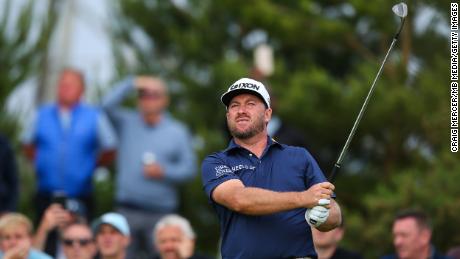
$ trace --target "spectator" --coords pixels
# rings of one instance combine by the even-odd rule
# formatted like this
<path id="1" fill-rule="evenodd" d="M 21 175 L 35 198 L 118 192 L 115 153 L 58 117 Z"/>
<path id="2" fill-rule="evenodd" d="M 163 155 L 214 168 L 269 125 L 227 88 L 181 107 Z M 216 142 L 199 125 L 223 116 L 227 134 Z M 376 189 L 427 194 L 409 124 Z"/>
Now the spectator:
<path id="1" fill-rule="evenodd" d="M 46 254 L 34 249 L 31 247 L 32 239 L 32 224 L 30 220 L 22 214 L 16 213 L 7 213 L 0 220 L 0 258 L 7 259 L 49 259 L 53 258 Z"/>
<path id="2" fill-rule="evenodd" d="M 407 210 L 399 213 L 394 219 L 392 228 L 393 236 L 393 244 L 397 253 L 391 255 L 383 256 L 382 259 L 418 259 L 422 258 L 439 259 L 446 259 L 449 258 L 440 254 L 431 243 L 432 229 L 428 218 L 426 214 L 420 211 L 414 210 Z"/>
<path id="3" fill-rule="evenodd" d="M 128 223 L 126 219 L 123 215 L 116 213 L 107 213 L 103 215 L 94 223 L 93 228 L 96 238 L 96 245 L 99 251 L 100 255 L 102 259 L 114 259 L 137 258 L 136 256 L 130 257 L 127 256 L 126 253 L 127 248 L 130 242 L 130 231 Z"/>
<path id="4" fill-rule="evenodd" d="M 87 224 L 81 223 L 72 223 L 65 228 L 62 233 L 62 237 L 61 241 L 63 245 L 63 250 L 66 259 L 92 259 L 96 254 L 96 247 L 94 241 L 93 235 L 91 229 Z"/>
<path id="5" fill-rule="evenodd" d="M 188 220 L 178 215 L 173 214 L 169 214 L 160 219 L 155 226 L 153 233 L 155 242 L 156 249 L 160 255 L 154 258 L 159 259 L 211 259 L 205 256 L 196 254 L 195 251 L 195 244 L 196 236 Z"/>
<path id="6" fill-rule="evenodd" d="M 176 211 L 179 203 L 177 185 L 191 179 L 194 175 L 196 167 L 195 157 L 191 142 L 191 137 L 184 125 L 170 116 L 166 111 L 169 101 L 167 88 L 164 82 L 158 78 L 143 76 L 129 78 L 119 83 L 104 99 L 103 105 L 113 122 L 119 137 L 120 143 L 118 148 L 116 201 L 117 211 L 125 216 L 130 224 L 132 236 L 132 244 L 129 251 L 130 258 L 136 257 L 141 259 L 143 255 L 150 257 L 154 254 L 153 248 L 152 231 L 154 226 L 158 219 L 165 215 Z M 121 108 L 121 101 L 136 88 L 138 111 Z"/>
<path id="7" fill-rule="evenodd" d="M 66 200 L 63 204 L 53 203 L 47 208 L 38 226 L 33 242 L 34 247 L 47 253 L 56 258 L 63 258 L 64 256 L 60 238 L 63 229 L 72 224 L 80 222 L 85 222 L 83 205 L 78 203 L 76 200 Z"/>
<path id="8" fill-rule="evenodd" d="M 5 137 L 0 135 L 0 216 L 4 213 L 9 212 L 16 211 L 17 207 L 19 192 L 19 185 L 18 180 L 17 167 L 14 154 L 9 142 Z"/>
<path id="9" fill-rule="evenodd" d="M 362 257 L 361 255 L 355 252 L 347 250 L 341 247 L 339 247 L 339 243 L 342 239 L 344 235 L 345 231 L 344 221 L 342 216 L 342 224 L 338 227 L 330 231 L 326 232 L 321 232 L 314 228 L 312 230 L 312 234 L 315 247 L 316 251 L 318 255 L 318 259 L 361 259 Z"/>
<path id="10" fill-rule="evenodd" d="M 85 89 L 83 76 L 79 71 L 71 69 L 64 69 L 61 73 L 58 82 L 57 103 L 43 105 L 29 122 L 23 134 L 22 139 L 26 156 L 35 162 L 35 169 L 37 174 L 38 190 L 36 197 L 37 215 L 40 219 L 44 211 L 52 202 L 53 195 L 57 192 L 64 192 L 68 197 L 81 200 L 87 209 L 87 215 L 90 219 L 92 204 L 92 175 L 97 163 L 108 163 L 113 156 L 116 143 L 115 134 L 107 118 L 102 111 L 94 107 L 84 104 L 80 100 Z"/>

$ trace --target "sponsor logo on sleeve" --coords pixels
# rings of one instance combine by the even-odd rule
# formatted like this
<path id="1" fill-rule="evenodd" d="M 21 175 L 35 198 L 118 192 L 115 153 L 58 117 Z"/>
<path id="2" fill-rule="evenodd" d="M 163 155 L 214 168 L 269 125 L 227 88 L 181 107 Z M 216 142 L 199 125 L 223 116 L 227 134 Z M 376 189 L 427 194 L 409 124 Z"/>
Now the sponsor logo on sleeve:
<path id="1" fill-rule="evenodd" d="M 221 177 L 225 175 L 229 175 L 239 171 L 242 170 L 250 170 L 254 171 L 255 170 L 255 166 L 250 165 L 246 165 L 240 164 L 241 165 L 236 165 L 231 167 L 231 168 L 226 165 L 220 165 L 215 167 L 216 175 L 217 178 Z"/>

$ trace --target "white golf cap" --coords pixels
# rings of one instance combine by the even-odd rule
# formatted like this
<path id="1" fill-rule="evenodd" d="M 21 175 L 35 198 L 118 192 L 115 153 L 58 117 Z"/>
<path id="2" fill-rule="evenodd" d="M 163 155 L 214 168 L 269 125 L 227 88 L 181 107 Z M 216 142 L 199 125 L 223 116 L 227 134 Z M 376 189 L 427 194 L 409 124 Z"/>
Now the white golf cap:
<path id="1" fill-rule="evenodd" d="M 107 224 L 113 227 L 123 235 L 125 236 L 129 236 L 130 235 L 130 231 L 128 223 L 125 217 L 122 215 L 118 213 L 111 212 L 103 215 L 93 223 L 93 230 L 96 234 L 98 232 L 101 225 L 106 224 Z"/>
<path id="2" fill-rule="evenodd" d="M 264 102 L 267 108 L 270 108 L 270 98 L 269 94 L 264 85 L 260 82 L 252 79 L 246 78 L 241 78 L 230 86 L 227 91 L 221 96 L 221 100 L 224 105 L 228 107 L 228 105 L 234 96 L 245 93 L 253 94 L 261 98 Z"/>

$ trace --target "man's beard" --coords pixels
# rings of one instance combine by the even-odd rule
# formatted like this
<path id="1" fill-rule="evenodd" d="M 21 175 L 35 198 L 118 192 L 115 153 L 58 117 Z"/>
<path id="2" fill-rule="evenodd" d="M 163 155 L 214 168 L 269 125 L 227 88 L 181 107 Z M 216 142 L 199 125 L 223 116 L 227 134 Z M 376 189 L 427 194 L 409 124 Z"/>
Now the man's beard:
<path id="1" fill-rule="evenodd" d="M 236 123 L 230 123 L 228 120 L 227 122 L 229 130 L 232 136 L 239 139 L 248 139 L 253 137 L 264 130 L 265 124 L 263 115 L 261 116 L 256 118 L 256 119 L 252 125 L 248 128 L 246 130 L 242 131 L 237 130 Z"/>

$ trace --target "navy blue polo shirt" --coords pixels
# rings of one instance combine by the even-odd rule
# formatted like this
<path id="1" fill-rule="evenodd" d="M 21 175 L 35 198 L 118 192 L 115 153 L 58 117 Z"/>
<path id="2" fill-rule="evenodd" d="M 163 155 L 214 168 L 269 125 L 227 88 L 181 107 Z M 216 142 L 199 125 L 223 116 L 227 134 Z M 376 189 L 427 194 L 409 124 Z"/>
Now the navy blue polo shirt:
<path id="1" fill-rule="evenodd" d="M 317 257 L 312 241 L 311 230 L 304 217 L 306 209 L 302 208 L 261 216 L 244 215 L 233 211 L 219 204 L 212 200 L 212 192 L 220 184 L 231 179 L 240 179 L 246 187 L 256 187 L 279 192 L 298 191 L 303 191 L 315 184 L 327 181 L 316 162 L 306 149 L 297 147 L 280 144 L 268 138 L 268 144 L 260 159 L 246 149 L 238 145 L 232 140 L 227 148 L 223 151 L 207 156 L 202 163 L 202 178 L 204 189 L 219 218 L 222 238 L 222 246 L 221 251 L 223 259 L 230 258 L 258 259 L 306 257 Z"/>

